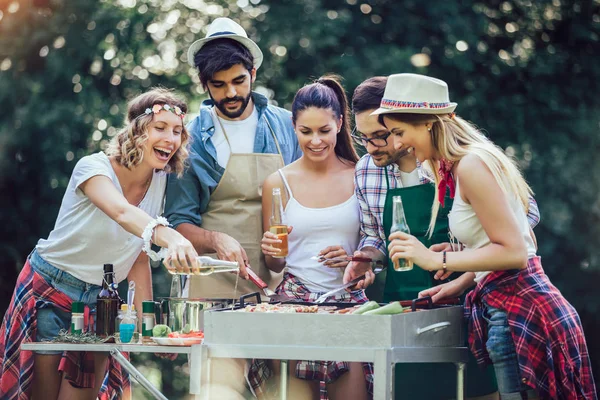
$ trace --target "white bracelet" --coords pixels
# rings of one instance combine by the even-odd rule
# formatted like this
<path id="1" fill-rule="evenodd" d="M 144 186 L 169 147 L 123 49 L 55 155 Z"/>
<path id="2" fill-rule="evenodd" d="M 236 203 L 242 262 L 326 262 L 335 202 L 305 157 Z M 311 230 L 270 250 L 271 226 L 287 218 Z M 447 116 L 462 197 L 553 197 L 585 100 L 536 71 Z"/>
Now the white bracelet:
<path id="1" fill-rule="evenodd" d="M 159 215 L 156 219 L 150 221 L 144 230 L 141 236 L 144 242 L 142 249 L 149 257 L 152 261 L 159 261 L 167 256 L 167 249 L 163 248 L 158 252 L 154 252 L 151 248 L 151 242 L 154 230 L 155 230 L 156 226 L 161 225 L 167 227 L 170 225 L 167 219 Z"/>

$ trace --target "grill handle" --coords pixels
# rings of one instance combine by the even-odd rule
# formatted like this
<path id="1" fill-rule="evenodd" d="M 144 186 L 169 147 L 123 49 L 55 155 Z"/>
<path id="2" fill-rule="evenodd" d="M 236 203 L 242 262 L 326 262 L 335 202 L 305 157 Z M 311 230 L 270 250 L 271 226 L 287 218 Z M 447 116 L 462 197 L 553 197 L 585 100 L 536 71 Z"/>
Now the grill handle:
<path id="1" fill-rule="evenodd" d="M 411 310 L 414 312 L 417 308 L 417 304 L 425 302 L 426 304 L 425 308 L 427 309 L 431 309 L 433 304 L 431 296 L 426 296 L 412 300 Z"/>
<path id="2" fill-rule="evenodd" d="M 451 325 L 451 323 L 447 321 L 443 321 L 445 322 L 441 322 L 430 325 L 423 328 L 418 328 L 417 331 L 417 335 L 430 331 L 432 331 L 435 333 L 444 329 Z"/>
<path id="3" fill-rule="evenodd" d="M 240 298 L 239 305 L 240 303 L 240 308 L 244 308 L 245 306 L 245 301 L 247 301 L 249 299 L 256 298 L 256 304 L 261 303 L 261 299 L 260 294 L 259 292 L 255 292 L 247 294 L 241 296 Z"/>

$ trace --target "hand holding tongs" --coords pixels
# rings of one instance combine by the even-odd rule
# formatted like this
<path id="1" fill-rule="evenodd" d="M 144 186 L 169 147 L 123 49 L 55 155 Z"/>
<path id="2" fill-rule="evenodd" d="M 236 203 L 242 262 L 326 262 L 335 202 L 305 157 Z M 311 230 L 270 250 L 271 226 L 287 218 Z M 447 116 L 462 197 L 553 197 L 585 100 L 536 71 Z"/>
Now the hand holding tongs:
<path id="1" fill-rule="evenodd" d="M 365 278 L 365 275 L 362 275 L 357 278 L 335 289 L 329 291 L 318 297 L 315 301 L 316 304 L 322 303 L 328 298 L 356 285 Z M 376 275 L 386 268 L 386 265 L 380 260 L 375 260 L 369 259 L 371 263 L 376 265 L 372 272 Z"/>

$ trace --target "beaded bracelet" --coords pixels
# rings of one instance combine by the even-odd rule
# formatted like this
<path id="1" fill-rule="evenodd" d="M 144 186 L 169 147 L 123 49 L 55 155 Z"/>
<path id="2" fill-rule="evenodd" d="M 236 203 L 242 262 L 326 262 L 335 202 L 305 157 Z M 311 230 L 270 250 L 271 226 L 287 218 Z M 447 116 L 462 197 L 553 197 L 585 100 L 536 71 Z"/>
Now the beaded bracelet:
<path id="1" fill-rule="evenodd" d="M 151 260 L 155 261 L 159 261 L 167 256 L 167 249 L 163 248 L 158 252 L 154 252 L 151 248 L 151 243 L 154 231 L 156 226 L 160 225 L 168 227 L 169 223 L 166 218 L 159 216 L 155 219 L 150 221 L 145 228 L 141 236 L 144 242 L 142 249 L 148 256 Z"/>
<path id="2" fill-rule="evenodd" d="M 446 261 L 446 251 L 444 251 L 442 252 L 443 256 L 443 262 L 442 267 L 444 272 L 448 271 L 447 270 Z"/>

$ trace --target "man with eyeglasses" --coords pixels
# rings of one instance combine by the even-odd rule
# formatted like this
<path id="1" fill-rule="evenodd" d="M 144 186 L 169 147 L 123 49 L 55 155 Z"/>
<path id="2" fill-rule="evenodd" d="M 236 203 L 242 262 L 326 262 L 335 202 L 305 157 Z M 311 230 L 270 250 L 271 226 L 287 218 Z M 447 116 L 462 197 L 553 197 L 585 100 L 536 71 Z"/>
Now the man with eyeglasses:
<path id="1" fill-rule="evenodd" d="M 448 215 L 452 202 L 448 195 L 445 200 L 446 207 L 440 210 L 432 237 L 426 236 L 435 191 L 433 173 L 422 166 L 409 149 L 403 148 L 396 150 L 386 128 L 379 123 L 377 116 L 369 115 L 380 106 L 388 77 L 373 77 L 360 84 L 353 94 L 352 107 L 355 118 L 355 127 L 352 136 L 356 143 L 364 147 L 367 152 L 356 165 L 355 178 L 355 189 L 361 210 L 361 239 L 356 256 L 368 257 L 383 260 L 388 263 L 388 268 L 375 277 L 368 263 L 351 262 L 346 269 L 344 277 L 345 283 L 365 273 L 365 279 L 359 283 L 358 288 L 366 288 L 369 299 L 386 302 L 417 298 L 420 292 L 430 289 L 448 277 L 439 273 L 434 275 L 419 268 L 403 272 L 394 271 L 388 256 L 387 245 L 392 216 L 392 196 L 401 196 L 410 231 L 425 244 L 439 251 L 443 250 L 449 243 Z M 398 398 L 438 399 L 451 398 L 455 395 L 454 366 L 450 364 L 397 364 L 395 387 L 403 389 L 396 391 Z M 498 399 L 493 369 L 480 370 L 472 359 L 467 369 L 466 392 L 469 399 Z M 535 201 L 531 197 L 528 218 L 532 227 L 539 223 L 539 213 Z M 450 285 L 440 285 L 430 291 L 434 302 L 445 297 Z M 432 376 L 436 377 L 436 386 L 428 382 Z"/>

